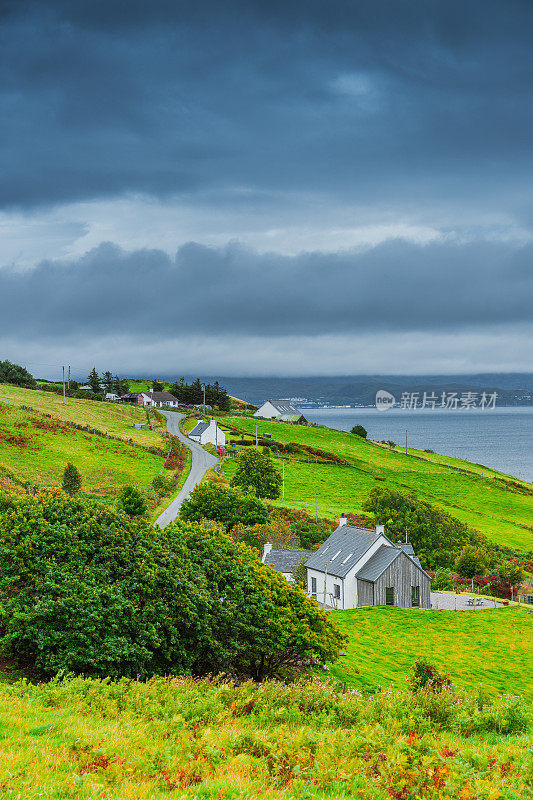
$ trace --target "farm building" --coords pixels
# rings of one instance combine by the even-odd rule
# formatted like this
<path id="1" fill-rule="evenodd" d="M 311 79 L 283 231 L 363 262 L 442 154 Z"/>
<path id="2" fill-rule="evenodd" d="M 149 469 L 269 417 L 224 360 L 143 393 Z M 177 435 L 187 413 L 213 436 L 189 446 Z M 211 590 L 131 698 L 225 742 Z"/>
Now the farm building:
<path id="1" fill-rule="evenodd" d="M 198 422 L 189 434 L 189 438 L 203 445 L 210 443 L 216 447 L 225 446 L 226 440 L 224 431 L 218 426 L 216 420 L 212 420 L 208 422 Z"/>
<path id="2" fill-rule="evenodd" d="M 288 422 L 300 424 L 307 424 L 307 420 L 290 401 L 283 400 L 277 401 L 268 400 L 252 415 L 258 417 L 265 419 L 272 419 L 278 421 Z"/>
<path id="3" fill-rule="evenodd" d="M 422 568 L 411 544 L 395 544 L 385 536 L 384 527 L 379 525 L 374 531 L 347 525 L 345 517 L 341 517 L 339 526 L 324 543 L 306 562 L 307 574 L 307 592 L 320 602 L 341 609 L 347 609 L 371 605 L 390 605 L 419 608 L 430 608 L 430 577 Z"/>

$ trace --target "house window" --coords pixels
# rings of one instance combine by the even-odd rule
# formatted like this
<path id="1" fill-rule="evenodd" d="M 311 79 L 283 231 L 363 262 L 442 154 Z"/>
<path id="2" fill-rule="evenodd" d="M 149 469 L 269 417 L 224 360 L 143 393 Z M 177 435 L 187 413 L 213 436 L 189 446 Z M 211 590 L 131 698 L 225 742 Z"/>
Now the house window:
<path id="1" fill-rule="evenodd" d="M 314 595 L 316 595 L 317 591 L 317 581 L 315 577 L 312 577 L 311 580 L 311 593 Z"/>
<path id="2" fill-rule="evenodd" d="M 420 605 L 420 588 L 417 584 L 417 586 L 413 586 L 411 587 L 412 593 L 412 604 L 411 602 L 412 607 L 419 607 Z"/>
<path id="3" fill-rule="evenodd" d="M 341 594 L 340 593 L 340 585 L 336 584 L 334 584 L 334 598 L 336 599 L 340 599 Z"/>
<path id="4" fill-rule="evenodd" d="M 386 605 L 394 605 L 394 587 L 386 587 Z"/>

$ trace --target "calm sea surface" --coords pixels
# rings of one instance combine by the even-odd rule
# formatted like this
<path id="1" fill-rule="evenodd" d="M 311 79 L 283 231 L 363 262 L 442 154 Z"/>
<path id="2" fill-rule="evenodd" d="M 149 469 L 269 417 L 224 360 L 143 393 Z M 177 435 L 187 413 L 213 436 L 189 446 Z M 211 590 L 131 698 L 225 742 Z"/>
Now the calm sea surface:
<path id="1" fill-rule="evenodd" d="M 506 473 L 533 482 L 533 407 L 498 407 L 493 410 L 409 410 L 395 409 L 379 412 L 374 408 L 347 408 L 301 409 L 308 420 L 340 430 L 349 430 L 356 424 L 361 424 L 367 429 L 369 438 L 377 440 L 391 440 L 399 444 L 404 444 L 407 429 L 408 446 L 420 449 L 431 449 L 438 453 L 455 456 L 492 467 Z"/>

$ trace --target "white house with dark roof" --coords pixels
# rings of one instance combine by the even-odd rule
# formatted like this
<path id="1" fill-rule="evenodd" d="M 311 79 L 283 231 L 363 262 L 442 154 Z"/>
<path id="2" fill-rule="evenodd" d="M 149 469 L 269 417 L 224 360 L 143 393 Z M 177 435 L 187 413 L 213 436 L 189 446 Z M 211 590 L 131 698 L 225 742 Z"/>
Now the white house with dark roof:
<path id="1" fill-rule="evenodd" d="M 148 391 L 138 394 L 138 403 L 145 406 L 156 407 L 178 407 L 179 403 L 178 399 L 168 392 L 159 392 Z"/>
<path id="2" fill-rule="evenodd" d="M 306 562 L 309 557 L 313 554 L 313 551 L 295 550 L 273 550 L 270 543 L 264 544 L 264 550 L 262 558 L 262 562 L 270 566 L 277 571 L 281 573 L 290 582 L 294 582 L 293 572 L 302 562 Z"/>
<path id="3" fill-rule="evenodd" d="M 211 420 L 207 422 L 202 421 L 197 423 L 188 435 L 192 439 L 203 445 L 210 443 L 216 447 L 225 446 L 226 440 L 225 433 L 217 424 L 216 420 Z"/>
<path id="4" fill-rule="evenodd" d="M 278 421 L 297 423 L 306 423 L 307 421 L 298 409 L 288 400 L 267 400 L 252 416 L 266 419 L 272 419 Z"/>
<path id="5" fill-rule="evenodd" d="M 385 535 L 384 526 L 377 526 L 375 530 L 356 527 L 347 524 L 345 517 L 341 517 L 339 526 L 317 551 L 313 552 L 306 563 L 308 594 L 314 597 L 321 603 L 341 609 L 348 609 L 371 605 L 394 605 L 403 607 L 430 608 L 430 577 L 422 568 L 411 544 L 395 544 Z"/>

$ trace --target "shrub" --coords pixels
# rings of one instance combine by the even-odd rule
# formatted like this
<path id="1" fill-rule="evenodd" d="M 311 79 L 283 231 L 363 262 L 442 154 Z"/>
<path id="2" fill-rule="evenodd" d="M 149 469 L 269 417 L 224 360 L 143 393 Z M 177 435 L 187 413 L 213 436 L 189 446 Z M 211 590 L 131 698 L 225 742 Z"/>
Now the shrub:
<path id="1" fill-rule="evenodd" d="M 238 523 L 245 525 L 253 525 L 266 522 L 268 518 L 268 512 L 261 500 L 251 494 L 245 494 L 237 488 L 213 481 L 207 481 L 195 487 L 189 498 L 182 503 L 180 513 L 181 518 L 188 521 L 199 521 L 206 519 L 221 522 L 229 531 Z"/>
<path id="2" fill-rule="evenodd" d="M 117 507 L 130 517 L 141 517 L 146 513 L 147 508 L 145 500 L 141 492 L 133 486 L 125 486 L 120 491 L 117 501 Z"/>
<path id="3" fill-rule="evenodd" d="M 443 688 L 451 685 L 451 681 L 449 675 L 445 673 L 440 673 L 434 665 L 419 657 L 411 669 L 409 677 L 409 685 L 412 692 L 418 692 L 425 689 L 435 692 L 441 692 Z"/>
<path id="4" fill-rule="evenodd" d="M 367 431 L 362 425 L 358 424 L 351 429 L 351 433 L 358 436 L 362 438 L 367 438 Z"/>
<path id="5" fill-rule="evenodd" d="M 485 570 L 487 562 L 487 557 L 485 551 L 481 548 L 470 545 L 465 545 L 458 556 L 455 562 L 455 568 L 458 574 L 467 578 L 472 578 L 476 575 L 481 575 Z"/>
<path id="6" fill-rule="evenodd" d="M 82 483 L 81 475 L 75 465 L 69 462 L 65 468 L 63 475 L 62 485 L 63 491 L 70 496 L 74 496 L 80 491 Z"/>

